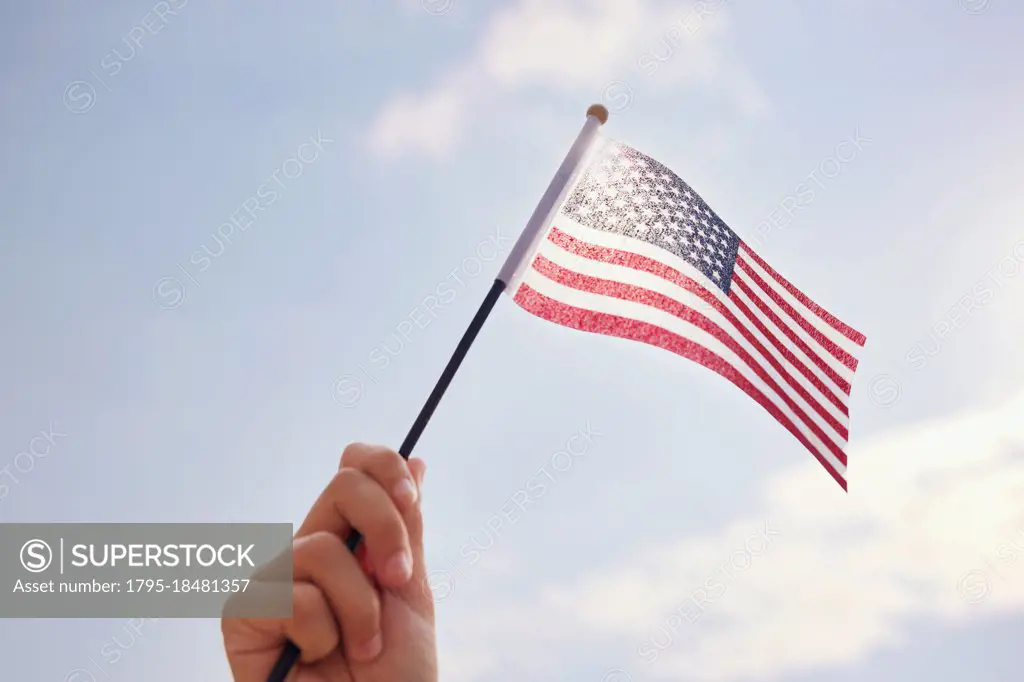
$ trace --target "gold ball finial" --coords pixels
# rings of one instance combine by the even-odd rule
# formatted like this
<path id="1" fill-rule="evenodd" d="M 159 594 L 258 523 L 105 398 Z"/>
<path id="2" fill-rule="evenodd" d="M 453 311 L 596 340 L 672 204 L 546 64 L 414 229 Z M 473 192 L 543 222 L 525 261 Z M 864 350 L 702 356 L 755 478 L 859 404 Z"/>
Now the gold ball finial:
<path id="1" fill-rule="evenodd" d="M 600 104 L 592 104 L 587 111 L 587 116 L 596 116 L 602 125 L 606 123 L 609 117 L 609 113 L 606 107 Z"/>

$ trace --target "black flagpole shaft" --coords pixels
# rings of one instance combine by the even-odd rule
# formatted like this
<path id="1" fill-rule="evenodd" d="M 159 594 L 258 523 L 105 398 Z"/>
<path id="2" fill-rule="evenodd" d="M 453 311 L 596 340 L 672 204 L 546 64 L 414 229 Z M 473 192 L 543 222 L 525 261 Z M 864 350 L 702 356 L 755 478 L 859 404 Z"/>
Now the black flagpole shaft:
<path id="1" fill-rule="evenodd" d="M 487 318 L 506 287 L 506 283 L 496 278 L 456 348 L 398 451 L 403 458 L 408 459 L 475 339 Z M 289 639 L 268 677 L 266 682 L 284 682 L 300 654 L 299 648 Z M 353 553 L 362 541 L 362 535 L 354 529 L 346 540 L 346 545 Z"/>
<path id="2" fill-rule="evenodd" d="M 549 215 L 567 190 L 583 159 L 597 135 L 597 128 L 608 120 L 608 109 L 596 103 L 587 109 L 587 121 L 513 248 L 492 286 L 459 343 L 401 446 L 398 453 L 404 458 L 408 458 L 476 337 L 507 284 L 514 279 L 516 270 L 532 252 L 537 239 L 543 234 Z M 284 682 L 290 670 L 299 657 L 300 651 L 292 642 L 288 641 L 266 682 Z M 359 532 L 353 531 L 346 541 L 348 548 L 354 552 L 363 538 Z"/>
<path id="3" fill-rule="evenodd" d="M 398 451 L 405 460 L 409 457 L 445 392 L 455 375 L 480 330 L 506 287 L 505 283 L 496 278 L 457 346 L 431 393 Z"/>

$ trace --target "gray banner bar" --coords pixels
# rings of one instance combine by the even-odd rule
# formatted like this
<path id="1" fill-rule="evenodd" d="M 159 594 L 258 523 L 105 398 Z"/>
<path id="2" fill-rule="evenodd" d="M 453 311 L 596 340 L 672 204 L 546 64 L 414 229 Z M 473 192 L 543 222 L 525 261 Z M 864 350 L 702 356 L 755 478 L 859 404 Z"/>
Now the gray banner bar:
<path id="1" fill-rule="evenodd" d="M 73 524 L 0 524 L 0 618 L 200 618 L 241 617 L 264 618 L 292 617 L 292 524 Z"/>

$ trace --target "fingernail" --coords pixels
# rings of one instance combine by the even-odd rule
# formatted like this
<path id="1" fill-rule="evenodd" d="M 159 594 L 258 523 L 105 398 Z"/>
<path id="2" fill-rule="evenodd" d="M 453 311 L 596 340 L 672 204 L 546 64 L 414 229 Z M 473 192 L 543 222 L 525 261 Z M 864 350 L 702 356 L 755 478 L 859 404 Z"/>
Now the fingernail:
<path id="1" fill-rule="evenodd" d="M 396 485 L 393 493 L 396 499 L 408 504 L 415 504 L 418 494 L 415 486 L 407 479 L 403 479 Z"/>
<path id="2" fill-rule="evenodd" d="M 353 656 L 358 659 L 364 661 L 369 661 L 374 659 L 382 650 L 382 636 L 378 633 L 373 639 L 355 648 L 353 652 Z"/>
<path id="3" fill-rule="evenodd" d="M 387 562 L 386 567 L 386 573 L 391 580 L 398 582 L 403 582 L 407 580 L 411 577 L 412 569 L 412 563 L 408 552 L 403 550 Z"/>

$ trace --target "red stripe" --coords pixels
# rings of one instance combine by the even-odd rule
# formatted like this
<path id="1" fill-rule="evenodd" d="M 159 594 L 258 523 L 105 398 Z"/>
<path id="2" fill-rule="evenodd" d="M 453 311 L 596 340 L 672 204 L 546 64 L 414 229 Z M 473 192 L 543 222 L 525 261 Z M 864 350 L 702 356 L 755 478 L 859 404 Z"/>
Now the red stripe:
<path id="1" fill-rule="evenodd" d="M 639 286 L 585 275 L 564 268 L 539 254 L 533 264 L 534 269 L 549 279 L 565 286 L 581 291 L 638 303 L 664 311 L 706 332 L 716 338 L 742 359 L 760 379 L 764 381 L 808 427 L 843 464 L 847 464 L 846 455 L 838 445 L 814 422 L 737 341 L 734 337 L 701 313 L 668 296 Z M 847 431 L 826 412 L 823 416 L 837 433 L 848 439 Z M 804 392 L 802 397 L 821 413 L 825 411 Z"/>
<path id="2" fill-rule="evenodd" d="M 550 232 L 548 239 L 564 250 L 591 260 L 622 266 L 655 275 L 684 289 L 717 308 L 773 365 L 798 392 L 804 389 L 758 341 L 744 324 L 715 296 L 690 278 L 659 261 L 626 251 L 589 244 L 553 227 Z M 752 315 L 743 302 L 730 295 L 730 300 L 747 315 L 751 322 L 776 347 L 786 360 L 799 370 L 822 394 L 845 415 L 849 414 L 847 405 L 812 371 L 778 340 L 757 317 Z M 828 413 L 815 401 L 816 409 L 824 416 Z"/>
<path id="3" fill-rule="evenodd" d="M 826 363 L 775 314 L 742 279 L 735 275 L 739 274 L 734 272 L 732 286 L 737 287 L 744 292 L 775 326 L 794 344 L 840 388 L 849 396 L 851 388 L 849 382 L 845 381 L 835 370 Z M 732 300 L 736 300 L 731 290 L 729 295 Z M 748 316 L 750 316 L 750 310 L 746 310 Z"/>
<path id="4" fill-rule="evenodd" d="M 844 415 L 849 416 L 848 408 L 822 380 L 793 354 L 791 350 L 782 343 L 777 336 L 773 334 L 759 318 L 751 312 L 744 302 L 730 293 L 729 297 L 732 303 L 737 306 L 747 318 L 773 345 L 792 365 L 796 366 L 803 376 L 809 380 L 830 402 L 841 410 Z"/>
<path id="5" fill-rule="evenodd" d="M 766 283 L 741 256 L 737 256 L 737 264 L 765 293 L 778 306 L 821 346 L 848 368 L 855 371 L 858 363 L 856 359 L 846 351 L 840 347 L 811 324 L 781 296 L 781 294 Z"/>
<path id="6" fill-rule="evenodd" d="M 703 365 L 727 379 L 746 393 L 767 411 L 809 450 L 843 489 L 847 490 L 847 482 L 780 410 L 741 374 L 722 358 L 695 342 L 651 324 L 619 316 L 582 309 L 559 302 L 545 296 L 523 283 L 514 297 L 515 302 L 525 310 L 543 319 L 574 329 L 643 342 L 669 351 Z"/>
<path id="7" fill-rule="evenodd" d="M 787 280 L 771 267 L 742 240 L 740 244 L 744 251 L 766 272 L 806 307 L 839 332 L 858 345 L 863 346 L 866 341 L 865 335 L 857 331 L 829 313 L 801 292 Z"/>

